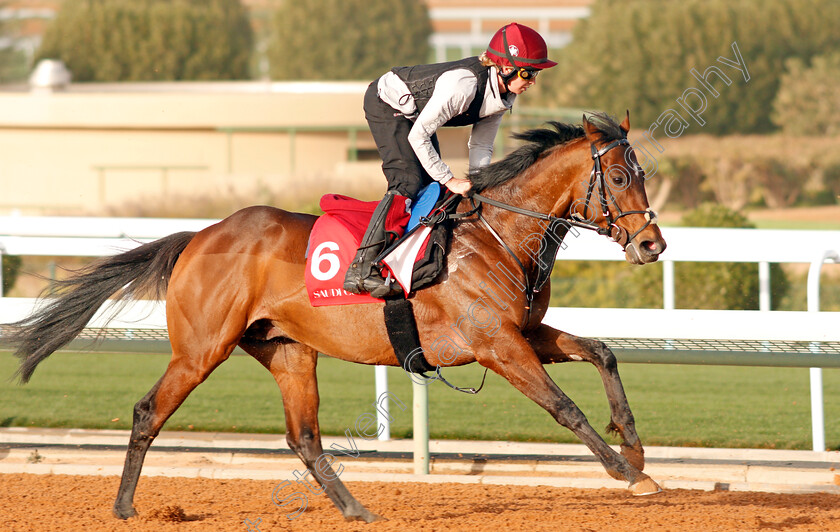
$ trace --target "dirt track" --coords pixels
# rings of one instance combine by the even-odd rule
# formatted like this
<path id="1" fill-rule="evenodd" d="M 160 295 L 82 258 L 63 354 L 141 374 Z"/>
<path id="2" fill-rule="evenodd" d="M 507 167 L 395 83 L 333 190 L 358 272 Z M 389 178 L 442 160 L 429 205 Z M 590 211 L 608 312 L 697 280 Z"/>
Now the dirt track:
<path id="1" fill-rule="evenodd" d="M 323 496 L 311 496 L 308 510 L 291 522 L 270 499 L 276 481 L 186 479 L 153 477 L 141 479 L 136 499 L 139 516 L 124 522 L 113 519 L 110 509 L 118 486 L 118 477 L 10 474 L 0 476 L 0 530 L 4 531 L 200 531 L 257 531 L 296 530 L 319 531 L 415 531 L 485 530 L 522 531 L 560 530 L 565 531 L 791 530 L 840 531 L 840 496 L 829 494 L 791 495 L 673 490 L 649 497 L 636 498 L 623 491 L 453 484 L 348 483 L 349 488 L 364 505 L 389 520 L 368 525 L 344 522 L 330 502 Z"/>

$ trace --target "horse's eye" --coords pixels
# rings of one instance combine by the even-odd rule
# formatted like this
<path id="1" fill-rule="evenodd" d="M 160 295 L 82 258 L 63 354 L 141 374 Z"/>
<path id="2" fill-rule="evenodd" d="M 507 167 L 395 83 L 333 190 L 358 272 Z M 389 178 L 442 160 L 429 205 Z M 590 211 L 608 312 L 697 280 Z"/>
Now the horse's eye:
<path id="1" fill-rule="evenodd" d="M 617 165 L 615 165 L 610 167 L 606 175 L 607 185 L 615 192 L 619 192 L 624 190 L 629 186 L 631 179 L 628 169 Z"/>

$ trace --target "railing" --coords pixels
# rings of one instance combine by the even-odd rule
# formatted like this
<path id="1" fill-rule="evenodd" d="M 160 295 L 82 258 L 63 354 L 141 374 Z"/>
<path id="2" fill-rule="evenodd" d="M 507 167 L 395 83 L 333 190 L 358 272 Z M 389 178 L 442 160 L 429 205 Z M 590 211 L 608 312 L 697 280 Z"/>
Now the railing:
<path id="1" fill-rule="evenodd" d="M 586 309 L 550 308 L 544 322 L 576 335 L 602 338 L 624 362 L 811 367 L 813 449 L 824 450 L 821 367 L 840 367 L 840 328 L 836 327 L 840 313 L 819 311 L 820 273 L 824 262 L 840 262 L 840 231 L 809 231 L 684 228 L 665 228 L 663 232 L 669 246 L 662 260 L 664 309 Z M 200 230 L 217 220 L 187 219 L 76 218 L 0 216 L 0 254 L 59 256 L 107 256 L 181 230 Z M 673 263 L 678 262 L 750 262 L 759 264 L 760 311 L 675 310 Z M 147 303 L 145 308 L 130 308 L 119 320 L 111 323 L 102 348 L 111 350 L 168 351 L 163 306 Z M 809 263 L 807 312 L 770 312 L 770 263 Z M 617 245 L 590 232 L 567 235 L 566 247 L 559 250 L 557 260 L 623 260 L 622 254 Z M 0 297 L 0 324 L 24 317 L 32 307 L 32 299 Z M 385 367 L 376 367 L 377 397 L 388 388 Z M 421 434 L 427 425 L 425 415 L 415 415 L 415 434 Z M 415 385 L 417 409 L 423 409 L 425 386 Z M 380 438 L 390 438 L 386 412 L 378 420 L 385 428 Z M 423 456 L 422 440 L 416 454 Z M 70 347 L 82 347 L 84 338 Z"/>

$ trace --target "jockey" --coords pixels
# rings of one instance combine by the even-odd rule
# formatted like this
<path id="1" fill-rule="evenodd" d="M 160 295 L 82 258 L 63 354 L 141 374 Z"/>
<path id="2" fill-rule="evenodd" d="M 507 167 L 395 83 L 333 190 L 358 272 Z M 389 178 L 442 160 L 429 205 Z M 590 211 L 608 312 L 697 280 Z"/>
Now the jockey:
<path id="1" fill-rule="evenodd" d="M 455 194 L 467 194 L 471 187 L 470 179 L 455 177 L 449 167 L 441 159 L 436 130 L 443 126 L 472 126 L 469 142 L 469 172 L 490 164 L 496 134 L 505 111 L 512 109 L 515 98 L 533 85 L 540 70 L 557 65 L 548 59 L 546 42 L 534 29 L 512 22 L 498 30 L 492 38 L 486 51 L 479 56 L 446 63 L 394 68 L 369 85 L 364 98 L 365 115 L 383 163 L 382 168 L 388 182 L 387 192 L 376 208 L 356 255 L 346 274 L 344 289 L 355 294 L 366 292 L 377 298 L 398 293 L 385 282 L 373 263 L 388 243 L 385 221 L 390 210 L 406 210 L 421 188 L 435 180 Z"/>

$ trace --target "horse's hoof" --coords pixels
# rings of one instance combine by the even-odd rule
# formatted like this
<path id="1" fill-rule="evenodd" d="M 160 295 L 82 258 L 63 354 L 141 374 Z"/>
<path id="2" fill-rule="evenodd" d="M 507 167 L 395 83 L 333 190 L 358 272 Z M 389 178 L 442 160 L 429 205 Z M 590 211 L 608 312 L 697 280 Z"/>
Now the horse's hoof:
<path id="1" fill-rule="evenodd" d="M 378 521 L 388 521 L 388 519 L 384 517 L 374 513 L 368 512 L 368 516 L 365 519 L 366 523 L 370 523 Z"/>
<path id="2" fill-rule="evenodd" d="M 352 515 L 345 515 L 345 521 L 363 521 L 366 523 L 372 523 L 378 521 L 387 521 L 387 518 L 380 516 L 364 509 L 361 513 Z"/>
<path id="3" fill-rule="evenodd" d="M 655 494 L 662 491 L 661 487 L 649 477 L 646 478 L 636 483 L 632 484 L 629 488 L 634 496 L 642 496 Z"/>
<path id="4" fill-rule="evenodd" d="M 118 518 L 124 520 L 136 516 L 136 511 L 133 506 L 129 506 L 126 508 L 121 508 L 115 505 L 113 508 L 113 515 Z"/>

